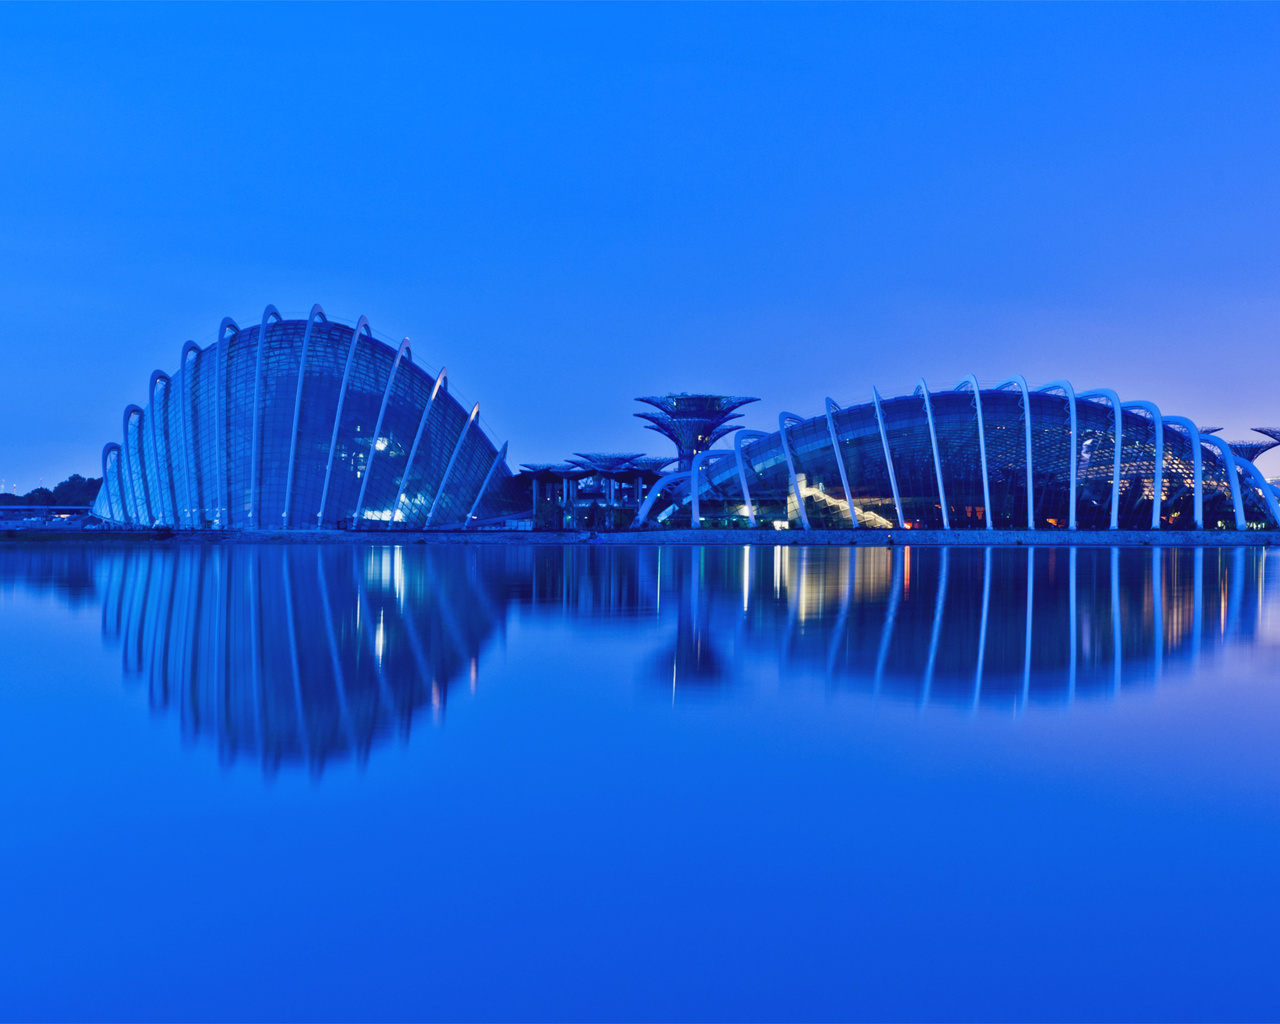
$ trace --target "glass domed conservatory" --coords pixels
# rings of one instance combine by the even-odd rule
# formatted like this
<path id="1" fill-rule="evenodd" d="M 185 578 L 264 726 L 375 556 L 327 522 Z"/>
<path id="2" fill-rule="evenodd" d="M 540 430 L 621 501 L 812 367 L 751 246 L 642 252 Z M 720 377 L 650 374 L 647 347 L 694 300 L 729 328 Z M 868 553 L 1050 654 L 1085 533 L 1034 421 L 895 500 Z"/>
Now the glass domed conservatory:
<path id="1" fill-rule="evenodd" d="M 912 394 L 886 399 L 873 389 L 871 402 L 843 408 L 828 398 L 824 414 L 806 418 L 782 412 L 777 432 L 737 431 L 732 448 L 701 452 L 687 471 L 667 474 L 650 492 L 635 521 L 638 527 L 654 520 L 697 527 L 774 525 L 804 529 L 894 528 L 917 529 L 1049 529 L 1126 530 L 1268 528 L 1280 526 L 1279 490 L 1268 482 L 1250 460 L 1234 453 L 1229 443 L 1199 430 L 1190 418 L 1164 415 L 1153 402 L 1121 400 L 1113 390 L 1076 391 L 1064 380 L 1031 390 L 1021 376 L 984 388 L 971 376 L 952 390 L 931 393 L 922 379 Z"/>
<path id="2" fill-rule="evenodd" d="M 479 405 L 466 410 L 448 391 L 446 370 L 434 377 L 413 362 L 408 338 L 396 349 L 375 338 L 365 317 L 353 327 L 328 320 L 318 304 L 305 320 L 286 320 L 269 305 L 259 325 L 242 329 L 224 318 L 215 343 L 203 349 L 187 341 L 176 374 L 152 373 L 146 408 L 131 404 L 124 410 L 122 443 L 108 443 L 102 452 L 104 480 L 92 512 L 106 521 L 128 526 L 239 529 L 299 529 L 340 526 L 395 528 L 464 527 L 524 510 L 505 460 L 506 444 L 499 451 L 478 423 Z"/>

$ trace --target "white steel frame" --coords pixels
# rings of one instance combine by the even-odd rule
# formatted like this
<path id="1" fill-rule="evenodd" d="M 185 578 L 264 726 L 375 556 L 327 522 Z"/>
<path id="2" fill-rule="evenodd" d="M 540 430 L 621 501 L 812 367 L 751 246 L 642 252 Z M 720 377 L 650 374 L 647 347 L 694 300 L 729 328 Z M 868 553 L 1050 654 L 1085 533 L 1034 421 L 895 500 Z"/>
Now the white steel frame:
<path id="1" fill-rule="evenodd" d="M 365 464 L 363 476 L 353 518 L 356 523 L 360 522 L 364 507 L 364 501 L 373 465 L 377 451 L 377 444 L 381 433 L 387 407 L 389 403 L 392 389 L 401 360 L 407 355 L 411 361 L 410 338 L 404 338 L 397 351 L 389 374 L 370 445 L 370 452 Z"/>
<path id="2" fill-rule="evenodd" d="M 362 329 L 370 341 L 374 341 L 367 318 L 361 315 L 353 331 L 351 344 L 344 369 L 328 454 L 326 470 L 319 509 L 317 513 L 317 529 L 322 527 L 326 507 L 342 412 L 349 383 L 350 374 L 355 358 Z"/>
<path id="3" fill-rule="evenodd" d="M 937 437 L 930 393 L 924 378 L 920 378 L 913 395 L 918 393 L 922 396 L 928 424 L 937 483 L 942 520 L 944 529 L 950 530 L 950 522 Z"/>
<path id="4" fill-rule="evenodd" d="M 787 427 L 789 423 L 801 423 L 805 422 L 802 418 L 791 413 L 783 412 L 778 417 L 780 438 L 783 451 L 788 469 L 790 486 L 796 497 L 802 529 L 808 532 L 811 528 L 804 503 L 804 497 L 801 493 L 795 468 L 793 456 L 787 434 Z"/>
<path id="5" fill-rule="evenodd" d="M 953 390 L 960 393 L 967 387 L 972 387 L 977 424 L 981 472 L 984 501 L 984 515 L 985 529 L 994 531 L 990 494 L 988 464 L 984 422 L 980 390 L 976 376 L 971 374 L 959 383 Z"/>
<path id="6" fill-rule="evenodd" d="M 1078 482 L 1079 443 L 1077 408 L 1077 401 L 1074 389 L 1070 382 L 1064 379 L 1053 381 L 1037 389 L 1038 393 L 1050 393 L 1057 390 L 1064 391 L 1068 405 L 1071 436 L 1071 458 L 1069 476 L 1069 486 L 1070 500 L 1068 522 L 1068 530 L 1077 530 Z"/>
<path id="7" fill-rule="evenodd" d="M 874 405 L 887 468 L 899 527 L 905 529 L 905 523 L 892 456 L 890 451 L 885 423 L 881 406 L 881 399 L 877 390 L 873 385 L 872 392 Z"/>
<path id="8" fill-rule="evenodd" d="M 997 384 L 993 390 L 1003 390 L 1014 385 L 1021 391 L 1026 453 L 1027 522 L 1027 530 L 1035 530 L 1034 507 L 1032 433 L 1031 423 L 1030 394 L 1025 378 L 1020 375 L 1014 375 Z"/>

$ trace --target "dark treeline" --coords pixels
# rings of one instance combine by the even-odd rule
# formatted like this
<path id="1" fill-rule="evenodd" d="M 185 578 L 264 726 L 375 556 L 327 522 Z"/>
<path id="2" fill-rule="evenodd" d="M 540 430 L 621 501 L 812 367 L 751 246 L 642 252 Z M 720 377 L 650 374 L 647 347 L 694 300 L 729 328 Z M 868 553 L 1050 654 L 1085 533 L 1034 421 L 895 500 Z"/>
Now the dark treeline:
<path id="1" fill-rule="evenodd" d="M 77 474 L 73 474 L 52 489 L 39 487 L 23 495 L 11 494 L 0 494 L 0 505 L 15 506 L 92 506 L 102 482 L 101 478 L 85 478 Z"/>

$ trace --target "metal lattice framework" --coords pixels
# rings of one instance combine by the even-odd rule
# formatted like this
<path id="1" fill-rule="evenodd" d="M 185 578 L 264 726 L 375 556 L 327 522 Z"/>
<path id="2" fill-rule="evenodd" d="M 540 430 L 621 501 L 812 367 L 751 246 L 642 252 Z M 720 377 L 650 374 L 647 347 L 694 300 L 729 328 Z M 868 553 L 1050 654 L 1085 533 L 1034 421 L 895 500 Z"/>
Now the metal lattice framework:
<path id="1" fill-rule="evenodd" d="M 783 412 L 776 433 L 738 431 L 733 449 L 702 452 L 684 469 L 663 475 L 640 511 L 635 525 L 687 512 L 696 528 L 706 515 L 723 524 L 786 523 L 806 530 L 873 526 L 915 529 L 1178 529 L 1280 527 L 1280 490 L 1266 481 L 1248 457 L 1183 417 L 1164 415 L 1153 402 L 1123 400 L 1107 388 L 1079 392 L 1062 379 L 1034 389 L 1018 376 L 984 389 L 971 375 L 952 390 L 931 392 L 922 379 L 912 394 L 886 399 L 873 387 L 870 402 L 843 408 L 828 397 L 824 415 L 807 418 Z"/>
<path id="2" fill-rule="evenodd" d="M 1280 440 L 1261 441 L 1249 440 L 1226 441 L 1233 454 L 1252 463 L 1262 454 L 1280 445 Z"/>
<path id="3" fill-rule="evenodd" d="M 330 527 L 339 523 L 390 528 L 457 527 L 521 512 L 523 504 L 505 462 L 506 445 L 499 450 L 477 423 L 478 405 L 467 411 L 447 392 L 445 371 L 434 377 L 413 362 L 408 338 L 395 349 L 374 337 L 365 317 L 353 327 L 329 320 L 317 304 L 306 319 L 286 320 L 270 305 L 257 326 L 241 329 L 229 318 L 222 321 L 216 342 L 205 349 L 187 341 L 174 376 L 157 371 L 151 376 L 147 407 L 127 406 L 123 421 L 123 443 L 109 443 L 103 450 L 104 482 L 93 511 L 105 520 L 127 526 L 238 529 Z"/>

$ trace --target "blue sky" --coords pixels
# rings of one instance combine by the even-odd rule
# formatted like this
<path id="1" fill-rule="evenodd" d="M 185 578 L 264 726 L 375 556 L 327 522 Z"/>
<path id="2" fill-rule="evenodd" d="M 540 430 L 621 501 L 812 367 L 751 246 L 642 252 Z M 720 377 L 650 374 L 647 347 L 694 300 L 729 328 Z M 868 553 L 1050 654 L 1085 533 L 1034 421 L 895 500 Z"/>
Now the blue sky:
<path id="1" fill-rule="evenodd" d="M 677 389 L 758 395 L 748 425 L 774 427 L 780 410 L 816 415 L 828 394 L 845 405 L 927 381 L 945 387 L 968 373 L 1109 388 L 1244 437 L 1250 426 L 1280 424 L 1275 388 L 1280 268 L 1280 7 L 1273 5 L 876 5 L 0 6 L 0 478 L 22 491 L 76 471 L 96 476 L 102 443 L 118 437 L 123 406 L 143 400 L 150 370 L 175 368 L 183 341 L 211 342 L 224 315 L 255 324 L 267 303 L 302 314 L 315 302 L 348 323 L 364 313 L 384 338 L 412 337 L 419 361 L 442 365 L 516 463 L 586 450 L 666 450 L 633 414 L 633 396 Z M 1280 473 L 1280 455 L 1259 464 Z"/>

